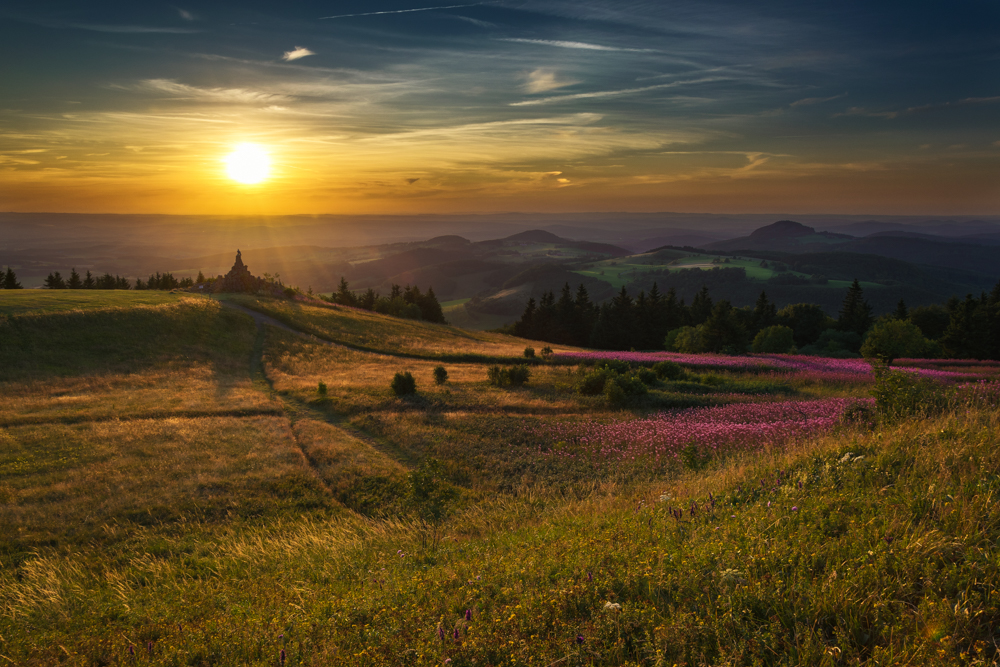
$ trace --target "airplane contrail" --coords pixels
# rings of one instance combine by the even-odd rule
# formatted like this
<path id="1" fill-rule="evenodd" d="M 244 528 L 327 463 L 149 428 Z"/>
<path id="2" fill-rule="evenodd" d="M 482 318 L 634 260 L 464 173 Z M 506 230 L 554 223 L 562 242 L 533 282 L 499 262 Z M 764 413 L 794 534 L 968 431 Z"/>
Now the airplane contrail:
<path id="1" fill-rule="evenodd" d="M 410 9 L 381 11 L 375 12 L 320 17 L 320 20 L 379 15 L 407 13 L 425 11 L 478 6 L 486 3 L 473 3 L 469 4 L 464 4 L 445 6 L 430 7 Z"/>

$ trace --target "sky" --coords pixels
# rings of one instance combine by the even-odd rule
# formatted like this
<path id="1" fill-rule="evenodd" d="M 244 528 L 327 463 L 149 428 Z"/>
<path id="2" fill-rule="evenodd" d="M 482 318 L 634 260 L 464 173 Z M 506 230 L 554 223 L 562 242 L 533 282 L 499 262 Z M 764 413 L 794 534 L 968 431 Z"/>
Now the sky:
<path id="1" fill-rule="evenodd" d="M 385 0 L 267 3 L 58 2 L 5 0 L 0 13 L 0 211 L 210 214 L 305 214 L 629 211 L 971 215 L 1000 215 L 1000 2 L 950 2 L 575 0 L 432 2 Z M 253 185 L 229 177 L 225 158 L 243 144 L 254 144 L 270 158 L 269 177 Z"/>

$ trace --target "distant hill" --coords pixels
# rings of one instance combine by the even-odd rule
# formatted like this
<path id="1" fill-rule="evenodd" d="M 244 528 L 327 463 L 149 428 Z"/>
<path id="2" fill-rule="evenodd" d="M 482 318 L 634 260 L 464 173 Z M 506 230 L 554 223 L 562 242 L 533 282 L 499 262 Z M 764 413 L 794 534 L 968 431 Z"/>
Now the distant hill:
<path id="1" fill-rule="evenodd" d="M 813 228 L 787 219 L 755 230 L 748 236 L 707 244 L 704 248 L 709 251 L 746 253 L 775 252 L 799 254 L 804 253 L 835 252 L 876 255 L 918 264 L 978 272 L 996 278 L 1000 277 L 1000 245 L 981 241 L 971 243 L 960 238 L 945 238 L 916 231 L 883 230 L 862 238 L 828 232 L 818 232 Z"/>

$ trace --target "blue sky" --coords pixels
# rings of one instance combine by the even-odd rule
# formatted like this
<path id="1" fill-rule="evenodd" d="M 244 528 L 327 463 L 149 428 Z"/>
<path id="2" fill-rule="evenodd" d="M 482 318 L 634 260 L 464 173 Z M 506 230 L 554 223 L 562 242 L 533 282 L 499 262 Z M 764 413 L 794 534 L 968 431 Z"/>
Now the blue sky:
<path id="1" fill-rule="evenodd" d="M 1000 3 L 990 2 L 923 3 L 789 2 L 350 2 L 203 4 L 36 2 L 6 1 L 0 10 L 0 142 L 0 210 L 39 210 L 194 213 L 259 212 L 271 213 L 646 210 L 723 212 L 1000 213 Z M 241 142 L 256 142 L 272 155 L 272 179 L 251 188 L 227 180 L 221 165 L 225 154 Z"/>

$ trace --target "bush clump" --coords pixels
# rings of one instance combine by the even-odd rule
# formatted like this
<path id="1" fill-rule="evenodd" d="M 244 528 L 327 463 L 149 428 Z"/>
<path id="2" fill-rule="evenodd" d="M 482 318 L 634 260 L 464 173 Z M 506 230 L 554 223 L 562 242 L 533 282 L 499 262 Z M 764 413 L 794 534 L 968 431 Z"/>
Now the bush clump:
<path id="1" fill-rule="evenodd" d="M 415 379 L 408 370 L 407 372 L 397 372 L 394 377 L 391 384 L 391 389 L 396 396 L 402 396 L 411 395 L 416 393 L 416 386 Z"/>
<path id="2" fill-rule="evenodd" d="M 534 348 L 529 346 L 524 349 L 523 356 L 526 358 L 531 359 L 535 357 L 535 352 Z"/>
<path id="3" fill-rule="evenodd" d="M 527 383 L 530 378 L 530 369 L 525 365 L 520 365 L 507 367 L 495 365 L 487 368 L 487 376 L 488 382 L 492 385 L 500 387 L 507 386 L 521 386 Z"/>
<path id="4" fill-rule="evenodd" d="M 775 354 L 790 353 L 795 349 L 794 334 L 793 330 L 789 327 L 781 325 L 775 325 L 763 329 L 757 333 L 752 342 L 752 351 L 755 353 L 770 353 Z"/>
<path id="5" fill-rule="evenodd" d="M 327 386 L 325 382 L 319 381 L 317 388 L 317 394 L 322 397 L 327 396 L 328 390 Z"/>
<path id="6" fill-rule="evenodd" d="M 652 369 L 659 379 L 665 379 L 671 381 L 677 381 L 685 379 L 687 374 L 684 368 L 675 362 L 667 361 L 662 361 L 653 365 Z"/>
<path id="7" fill-rule="evenodd" d="M 438 366 L 434 368 L 433 373 L 434 380 L 437 385 L 443 385 L 447 381 L 448 377 L 448 373 L 446 369 L 442 366 Z"/>

